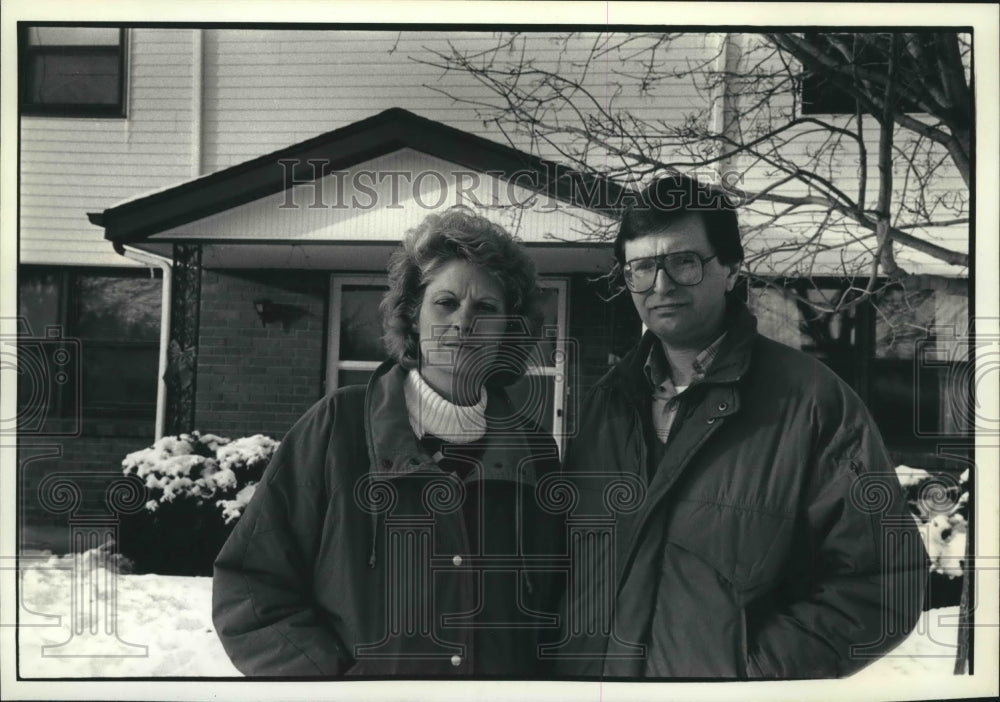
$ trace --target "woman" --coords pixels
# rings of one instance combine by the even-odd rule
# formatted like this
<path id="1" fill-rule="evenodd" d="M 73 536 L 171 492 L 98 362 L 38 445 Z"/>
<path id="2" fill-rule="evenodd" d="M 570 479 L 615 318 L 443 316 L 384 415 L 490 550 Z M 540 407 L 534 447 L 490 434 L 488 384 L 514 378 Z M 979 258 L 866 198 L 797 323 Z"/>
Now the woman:
<path id="1" fill-rule="evenodd" d="M 538 643 L 554 625 L 554 573 L 544 571 L 545 557 L 561 552 L 562 523 L 538 504 L 533 487 L 545 473 L 559 468 L 555 442 L 508 400 L 501 386 L 523 376 L 527 344 L 523 334 L 540 318 L 534 265 L 506 231 L 462 207 L 441 215 L 430 215 L 403 243 L 390 262 L 389 289 L 381 305 L 387 350 L 392 358 L 376 371 L 367 386 L 342 387 L 315 405 L 285 436 L 247 509 L 215 562 L 213 614 L 217 631 L 233 663 L 245 674 L 289 676 L 392 675 L 418 676 L 495 675 L 530 677 L 539 673 Z"/>

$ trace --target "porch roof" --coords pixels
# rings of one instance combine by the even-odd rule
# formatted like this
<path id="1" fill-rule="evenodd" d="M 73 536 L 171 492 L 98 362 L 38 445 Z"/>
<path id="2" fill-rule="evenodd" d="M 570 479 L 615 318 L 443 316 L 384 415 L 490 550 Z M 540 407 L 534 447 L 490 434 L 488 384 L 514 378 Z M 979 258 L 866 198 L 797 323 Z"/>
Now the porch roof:
<path id="1" fill-rule="evenodd" d="M 611 180 L 573 171 L 564 166 L 423 117 L 401 108 L 392 108 L 371 117 L 225 169 L 87 215 L 92 224 L 105 228 L 105 236 L 120 253 L 124 244 L 152 243 L 149 238 L 176 228 L 282 192 L 297 184 L 305 183 L 407 148 L 477 171 L 509 179 L 528 173 L 533 177 L 519 179 L 517 184 L 575 207 L 616 219 L 619 211 L 614 203 L 620 203 L 626 190 Z M 171 237 L 157 237 L 160 244 Z"/>

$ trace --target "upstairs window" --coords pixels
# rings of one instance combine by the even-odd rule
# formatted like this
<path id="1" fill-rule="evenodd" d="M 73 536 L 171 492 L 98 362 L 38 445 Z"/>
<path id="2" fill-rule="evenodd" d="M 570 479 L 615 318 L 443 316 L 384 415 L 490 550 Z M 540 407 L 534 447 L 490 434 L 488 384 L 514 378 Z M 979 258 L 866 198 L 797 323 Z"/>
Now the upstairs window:
<path id="1" fill-rule="evenodd" d="M 75 117 L 125 117 L 125 30 L 118 28 L 91 27 L 41 26 L 21 26 L 20 33 L 21 63 L 21 115 Z"/>
<path id="2" fill-rule="evenodd" d="M 888 52 L 891 41 L 890 35 L 885 33 L 859 34 L 820 34 L 808 33 L 804 36 L 827 54 L 837 57 L 839 65 L 850 66 L 884 75 L 888 74 Z M 827 73 L 807 71 L 802 78 L 802 114 L 856 114 L 858 107 L 854 95 L 838 86 Z M 897 79 L 901 84 L 913 80 L 918 73 L 915 66 L 906 60 L 905 51 L 900 50 Z M 900 95 L 900 106 L 905 113 L 920 113 L 921 109 Z M 845 56 L 845 52 L 854 58 L 849 61 Z"/>

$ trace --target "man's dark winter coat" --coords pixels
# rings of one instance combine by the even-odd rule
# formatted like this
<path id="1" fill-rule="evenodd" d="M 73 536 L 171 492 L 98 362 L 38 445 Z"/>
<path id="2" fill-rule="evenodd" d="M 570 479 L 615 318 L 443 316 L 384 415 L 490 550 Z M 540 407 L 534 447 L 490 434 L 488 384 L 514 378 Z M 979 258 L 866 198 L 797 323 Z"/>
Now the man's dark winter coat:
<path id="1" fill-rule="evenodd" d="M 894 468 L 870 415 L 856 394 L 824 365 L 804 354 L 758 335 L 755 320 L 742 303 L 730 303 L 724 344 L 704 379 L 685 390 L 663 457 L 647 479 L 644 426 L 651 391 L 642 369 L 654 339 L 650 334 L 597 384 L 584 402 L 578 435 L 569 448 L 564 469 L 577 488 L 578 503 L 569 522 L 578 567 L 567 597 L 565 631 L 557 667 L 560 675 L 643 678 L 816 678 L 848 675 L 902 641 L 919 617 L 927 568 L 926 553 L 905 504 Z M 602 519 L 615 518 L 613 539 L 579 537 Z"/>

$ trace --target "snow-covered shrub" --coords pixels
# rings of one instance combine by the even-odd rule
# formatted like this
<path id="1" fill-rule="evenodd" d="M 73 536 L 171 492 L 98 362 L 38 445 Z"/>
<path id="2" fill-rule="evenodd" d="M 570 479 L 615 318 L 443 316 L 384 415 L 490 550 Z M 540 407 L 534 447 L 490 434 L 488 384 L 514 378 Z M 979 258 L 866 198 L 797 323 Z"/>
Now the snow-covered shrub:
<path id="1" fill-rule="evenodd" d="M 969 470 L 965 471 L 956 479 L 949 473 L 934 473 L 918 468 L 901 465 L 896 467 L 896 472 L 907 495 L 907 501 L 930 558 L 931 576 L 931 598 L 948 597 L 946 591 L 957 592 L 965 561 L 969 513 Z"/>
<path id="2" fill-rule="evenodd" d="M 226 524 L 230 524 L 241 516 L 243 510 L 253 496 L 256 488 L 256 482 L 246 486 L 240 490 L 232 500 L 220 500 L 217 504 L 223 508 L 223 517 Z"/>
<path id="3" fill-rule="evenodd" d="M 148 448 L 128 454 L 122 462 L 123 473 L 136 475 L 144 480 L 147 488 L 155 498 L 146 502 L 146 509 L 151 512 L 156 511 L 162 503 L 172 502 L 179 497 L 194 499 L 199 505 L 211 500 L 227 524 L 238 518 L 253 492 L 247 489 L 256 483 L 278 445 L 277 441 L 260 434 L 234 440 L 194 431 L 189 434 L 163 437 Z"/>
<path id="4" fill-rule="evenodd" d="M 211 575 L 213 561 L 236 521 L 240 517 L 278 444 L 275 440 L 260 434 L 233 440 L 223 437 L 196 432 L 164 437 L 147 448 L 128 454 L 122 462 L 123 473 L 136 475 L 144 481 L 148 494 L 145 510 L 123 517 L 119 531 L 122 552 L 135 562 L 137 572 L 152 572 L 177 575 Z"/>

